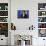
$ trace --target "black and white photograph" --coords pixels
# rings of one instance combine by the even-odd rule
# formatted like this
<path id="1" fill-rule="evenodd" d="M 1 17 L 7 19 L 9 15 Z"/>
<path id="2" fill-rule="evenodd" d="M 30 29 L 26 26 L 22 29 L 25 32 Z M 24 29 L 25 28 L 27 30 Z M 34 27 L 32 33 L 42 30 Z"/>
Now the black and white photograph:
<path id="1" fill-rule="evenodd" d="M 25 18 L 23 19 L 29 18 L 29 10 L 18 10 L 17 17 L 19 18 L 23 18 L 21 19 Z"/>

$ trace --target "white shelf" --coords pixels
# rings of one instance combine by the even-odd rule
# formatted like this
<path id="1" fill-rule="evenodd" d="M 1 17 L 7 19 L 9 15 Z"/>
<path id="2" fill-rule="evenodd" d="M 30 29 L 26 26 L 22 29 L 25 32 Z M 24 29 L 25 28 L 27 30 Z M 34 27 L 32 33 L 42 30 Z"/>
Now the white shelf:
<path id="1" fill-rule="evenodd" d="M 9 23 L 7 22 L 0 22 L 1 23 Z"/>
<path id="2" fill-rule="evenodd" d="M 46 23 L 46 22 L 37 22 L 40 23 Z"/>
<path id="3" fill-rule="evenodd" d="M 7 16 L 0 16 L 1 17 L 9 17 Z"/>
<path id="4" fill-rule="evenodd" d="M 46 15 L 42 16 L 37 16 L 40 17 L 46 17 Z"/>
<path id="5" fill-rule="evenodd" d="M 0 10 L 1 11 L 9 11 L 7 10 Z"/>
<path id="6" fill-rule="evenodd" d="M 40 11 L 45 11 L 46 13 L 46 10 L 37 10 Z"/>
<path id="7" fill-rule="evenodd" d="M 46 29 L 46 28 L 37 28 L 40 29 Z"/>

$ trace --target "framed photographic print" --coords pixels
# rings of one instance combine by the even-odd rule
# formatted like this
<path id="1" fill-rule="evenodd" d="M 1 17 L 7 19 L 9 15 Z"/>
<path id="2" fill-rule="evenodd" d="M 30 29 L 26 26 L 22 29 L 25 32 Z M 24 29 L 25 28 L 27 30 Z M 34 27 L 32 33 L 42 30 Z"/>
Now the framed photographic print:
<path id="1" fill-rule="evenodd" d="M 17 18 L 29 18 L 29 10 L 18 10 L 17 13 Z"/>

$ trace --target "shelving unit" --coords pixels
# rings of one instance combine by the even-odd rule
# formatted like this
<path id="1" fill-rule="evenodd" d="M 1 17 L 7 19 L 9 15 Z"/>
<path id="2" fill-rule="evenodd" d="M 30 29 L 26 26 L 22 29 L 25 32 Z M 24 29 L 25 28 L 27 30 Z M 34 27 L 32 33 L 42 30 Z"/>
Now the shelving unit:
<path id="1" fill-rule="evenodd" d="M 0 3 L 0 35 L 5 35 L 5 37 L 8 37 L 8 3 Z"/>
<path id="2" fill-rule="evenodd" d="M 46 37 L 46 3 L 38 3 L 38 27 L 39 37 Z"/>

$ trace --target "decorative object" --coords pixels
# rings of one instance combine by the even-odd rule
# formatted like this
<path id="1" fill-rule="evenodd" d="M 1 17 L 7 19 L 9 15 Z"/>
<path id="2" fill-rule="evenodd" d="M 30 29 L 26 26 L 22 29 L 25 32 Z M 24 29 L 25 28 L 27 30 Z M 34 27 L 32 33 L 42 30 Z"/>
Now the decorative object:
<path id="1" fill-rule="evenodd" d="M 16 26 L 12 23 L 11 24 L 11 30 L 16 30 Z"/>
<path id="2" fill-rule="evenodd" d="M 46 22 L 46 17 L 38 17 L 38 21 L 41 22 Z"/>
<path id="3" fill-rule="evenodd" d="M 8 22 L 8 19 L 7 21 L 8 17 L 0 17 L 0 22 Z"/>
<path id="4" fill-rule="evenodd" d="M 8 6 L 5 6 L 5 10 L 8 10 Z"/>
<path id="5" fill-rule="evenodd" d="M 8 3 L 0 3 L 0 10 L 8 10 Z"/>
<path id="6" fill-rule="evenodd" d="M 1 11 L 1 7 L 0 5 L 0 9 Z"/>
<path id="7" fill-rule="evenodd" d="M 38 3 L 38 10 L 45 10 L 46 8 L 46 3 Z"/>
<path id="8" fill-rule="evenodd" d="M 46 37 L 46 29 L 39 29 L 39 37 Z"/>
<path id="9" fill-rule="evenodd" d="M 29 10 L 18 10 L 17 15 L 18 18 L 29 18 Z"/>
<path id="10" fill-rule="evenodd" d="M 0 23 L 0 35 L 5 35 L 5 37 L 8 37 L 8 23 Z"/>
<path id="11" fill-rule="evenodd" d="M 42 12 L 42 15 L 45 15 L 45 12 Z"/>
<path id="12" fill-rule="evenodd" d="M 0 11 L 0 16 L 8 16 L 8 11 Z"/>
<path id="13" fill-rule="evenodd" d="M 38 25 L 38 28 L 46 28 L 46 23 L 41 24 L 40 22 Z"/>
<path id="14" fill-rule="evenodd" d="M 35 27 L 32 25 L 30 27 L 29 25 L 29 30 L 34 30 Z"/>

